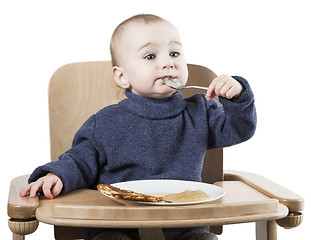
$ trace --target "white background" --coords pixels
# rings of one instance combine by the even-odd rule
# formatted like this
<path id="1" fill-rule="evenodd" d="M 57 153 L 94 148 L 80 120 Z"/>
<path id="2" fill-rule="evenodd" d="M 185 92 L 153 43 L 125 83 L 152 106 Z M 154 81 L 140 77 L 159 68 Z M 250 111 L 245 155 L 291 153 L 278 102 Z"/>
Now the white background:
<path id="1" fill-rule="evenodd" d="M 1 63 L 0 68 L 1 140 L 1 183 L 3 191 L 0 208 L 1 212 L 2 239 L 10 239 L 11 234 L 7 226 L 6 206 L 10 180 L 17 176 L 29 173 L 37 166 L 49 162 L 49 134 L 47 88 L 50 77 L 57 68 L 68 63 L 83 61 L 109 60 L 109 42 L 112 31 L 124 19 L 138 13 L 153 13 L 161 16 L 172 22 L 180 31 L 188 62 L 207 66 L 217 74 L 241 75 L 248 79 L 255 93 L 258 116 L 258 127 L 255 135 L 249 142 L 225 149 L 225 168 L 253 172 L 264 176 L 296 192 L 305 198 L 305 219 L 300 227 L 290 230 L 278 228 L 279 239 L 309 239 L 310 233 L 307 228 L 311 223 L 309 174 L 310 174 L 310 106 L 310 70 L 311 42 L 310 31 L 311 15 L 308 1 L 295 0 L 291 1 L 202 1 L 159 0 L 155 1 L 138 0 L 124 1 L 77 0 L 29 1 L 0 1 L 0 55 Z M 224 226 L 224 233 L 218 239 L 255 239 L 254 224 Z M 53 239 L 52 227 L 41 223 L 39 229 L 26 239 Z"/>

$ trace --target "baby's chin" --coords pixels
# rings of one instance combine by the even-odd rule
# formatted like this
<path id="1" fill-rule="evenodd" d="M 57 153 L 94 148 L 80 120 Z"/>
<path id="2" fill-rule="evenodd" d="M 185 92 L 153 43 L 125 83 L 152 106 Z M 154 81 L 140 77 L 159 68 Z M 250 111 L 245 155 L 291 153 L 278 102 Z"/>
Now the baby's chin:
<path id="1" fill-rule="evenodd" d="M 168 91 L 157 92 L 159 93 L 155 94 L 156 97 L 154 98 L 167 98 L 172 96 L 177 90 L 172 89 Z"/>
<path id="2" fill-rule="evenodd" d="M 173 93 L 177 91 L 176 90 L 171 88 L 165 84 L 162 80 L 163 79 L 156 79 L 154 83 L 152 88 L 153 88 L 149 93 L 148 95 L 153 98 L 164 98 L 172 96 Z"/>

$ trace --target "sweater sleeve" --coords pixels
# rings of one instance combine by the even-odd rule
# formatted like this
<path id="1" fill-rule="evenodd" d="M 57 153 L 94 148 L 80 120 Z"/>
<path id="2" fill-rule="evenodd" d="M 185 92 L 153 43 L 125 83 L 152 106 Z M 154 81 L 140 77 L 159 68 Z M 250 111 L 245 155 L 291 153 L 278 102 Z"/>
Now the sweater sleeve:
<path id="1" fill-rule="evenodd" d="M 222 97 L 218 97 L 223 107 L 219 107 L 216 103 L 211 103 L 207 108 L 208 130 L 208 149 L 221 148 L 237 144 L 245 141 L 252 137 L 255 132 L 257 122 L 256 109 L 255 110 L 254 96 L 248 82 L 242 77 L 234 76 L 234 78 L 242 84 L 245 90 L 238 98 L 230 100 Z"/>
<path id="2" fill-rule="evenodd" d="M 76 134 L 74 138 L 72 148 L 60 156 L 58 161 L 50 162 L 35 169 L 28 180 L 29 183 L 35 181 L 39 178 L 46 175 L 49 171 L 60 177 L 63 183 L 63 188 L 61 194 L 63 194 L 76 189 L 83 188 L 87 188 L 93 185 L 97 176 L 98 169 L 101 168 L 105 161 L 105 151 L 99 151 L 99 146 L 96 142 L 94 135 L 94 129 L 96 125 L 95 115 L 86 121 Z"/>

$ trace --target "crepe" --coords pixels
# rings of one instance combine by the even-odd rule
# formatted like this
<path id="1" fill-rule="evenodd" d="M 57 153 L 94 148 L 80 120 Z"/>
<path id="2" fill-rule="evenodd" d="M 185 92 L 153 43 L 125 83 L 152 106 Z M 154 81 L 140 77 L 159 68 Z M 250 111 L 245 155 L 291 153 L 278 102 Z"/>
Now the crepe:
<path id="1" fill-rule="evenodd" d="M 171 201 L 164 200 L 163 197 L 158 197 L 150 195 L 139 193 L 133 191 L 120 189 L 107 184 L 98 184 L 96 188 L 104 194 L 115 198 L 118 199 L 130 200 L 135 201 L 150 202 L 167 203 L 171 203 Z"/>

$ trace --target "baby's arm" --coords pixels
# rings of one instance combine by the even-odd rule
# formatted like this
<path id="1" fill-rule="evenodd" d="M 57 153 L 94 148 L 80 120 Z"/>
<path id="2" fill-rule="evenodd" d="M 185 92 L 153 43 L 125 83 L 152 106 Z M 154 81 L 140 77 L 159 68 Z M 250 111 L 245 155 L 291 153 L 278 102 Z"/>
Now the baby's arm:
<path id="1" fill-rule="evenodd" d="M 221 106 L 219 106 L 217 102 L 212 100 L 206 101 L 206 113 L 208 124 L 207 135 L 208 145 L 208 149 L 221 148 L 234 145 L 245 141 L 252 137 L 255 132 L 257 123 L 256 110 L 254 102 L 254 96 L 248 82 L 244 78 L 237 76 L 230 77 L 225 75 L 222 75 L 214 79 L 210 85 L 210 89 L 208 90 L 206 98 L 218 95 Z M 226 83 L 231 87 L 227 88 Z"/>
<path id="2" fill-rule="evenodd" d="M 56 175 L 52 173 L 49 173 L 45 176 L 40 178 L 36 181 L 29 184 L 23 188 L 20 192 L 20 196 L 24 197 L 25 196 L 29 193 L 30 197 L 35 197 L 37 192 L 43 191 L 44 194 L 47 198 L 52 199 L 58 195 L 61 191 L 63 187 L 63 183 L 61 179 Z"/>
<path id="3" fill-rule="evenodd" d="M 97 143 L 94 138 L 95 116 L 94 114 L 91 118 L 86 121 L 76 134 L 73 143 L 73 147 L 60 156 L 58 161 L 52 161 L 36 168 L 30 176 L 28 180 L 29 183 L 36 182 L 36 184 L 33 188 L 35 193 L 41 187 L 49 190 L 47 191 L 42 190 L 45 195 L 50 198 L 57 196 L 59 194 L 64 194 L 77 189 L 94 187 L 93 185 L 96 180 L 97 175 L 105 161 L 105 154 L 104 149 L 97 150 Z M 40 179 L 40 178 L 50 172 L 58 176 L 59 178 L 51 180 L 48 178 Z M 43 181 L 48 181 L 45 188 Z M 24 190 L 23 194 L 27 194 Z M 35 194 L 31 194 L 33 197 Z"/>
<path id="4" fill-rule="evenodd" d="M 206 98 L 207 100 L 211 100 L 215 95 L 224 97 L 228 99 L 236 98 L 240 96 L 244 90 L 242 85 L 236 80 L 230 76 L 226 75 L 220 75 L 213 80 L 209 86 L 209 87 L 206 94 Z"/>

